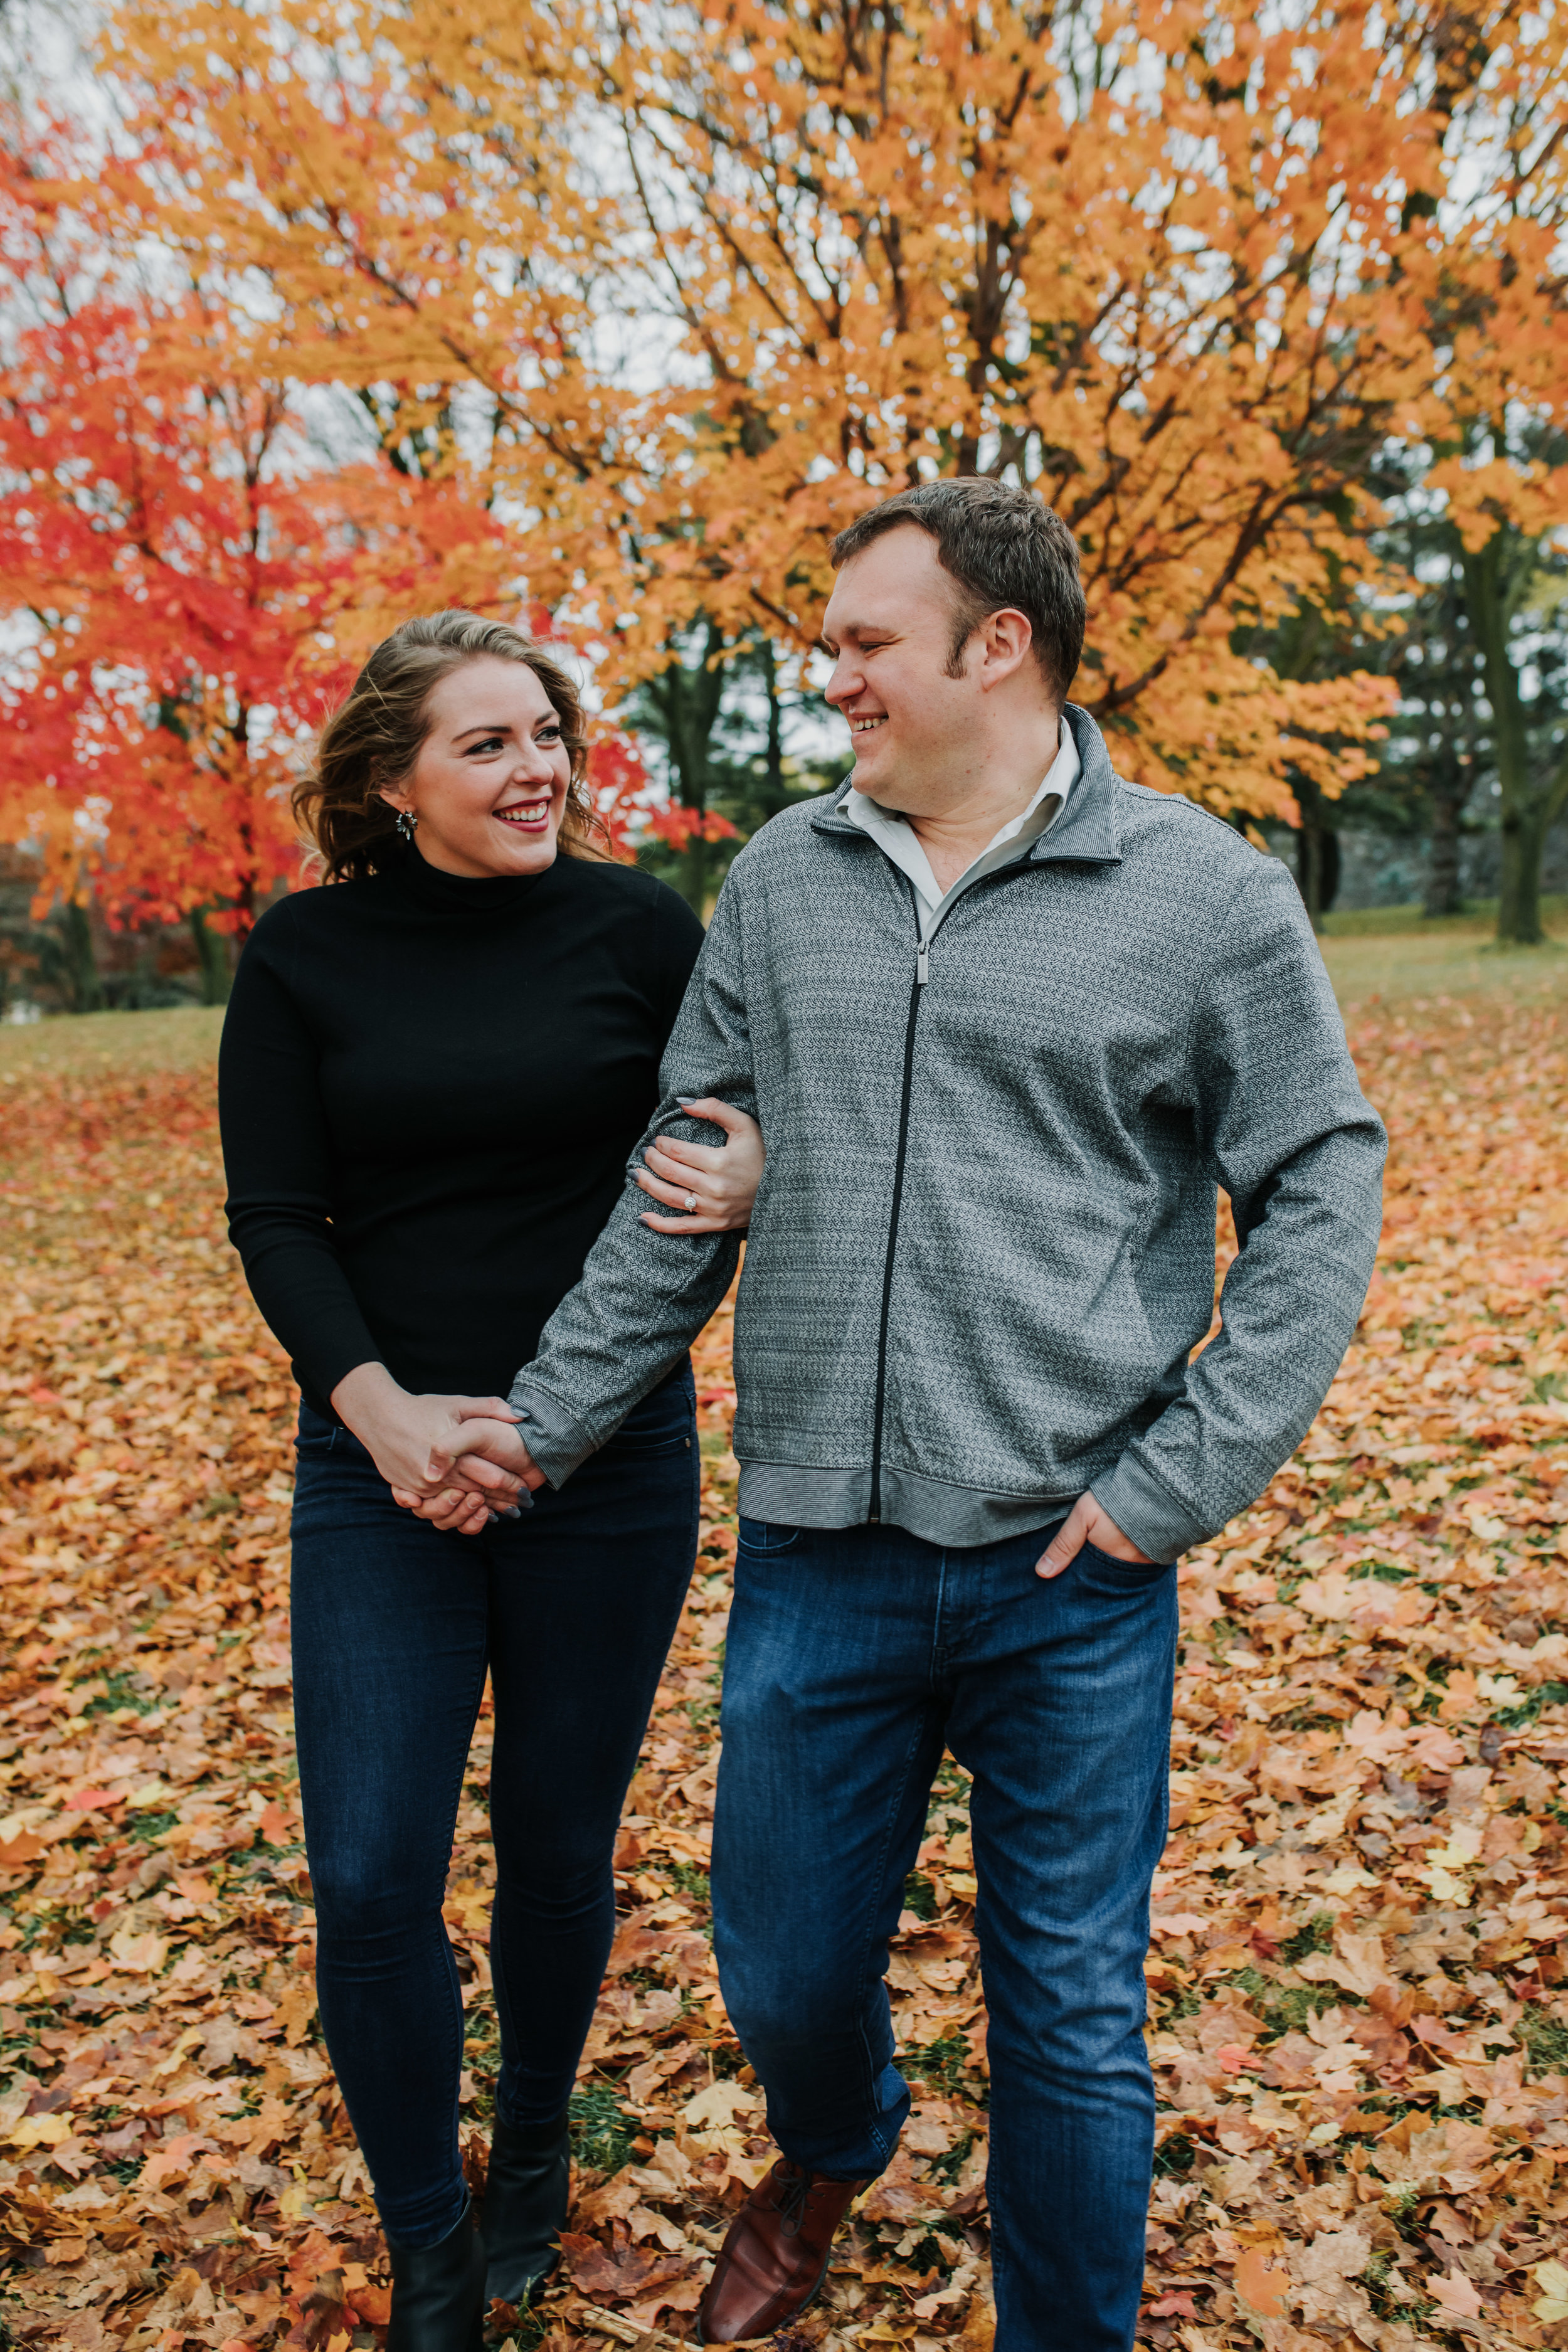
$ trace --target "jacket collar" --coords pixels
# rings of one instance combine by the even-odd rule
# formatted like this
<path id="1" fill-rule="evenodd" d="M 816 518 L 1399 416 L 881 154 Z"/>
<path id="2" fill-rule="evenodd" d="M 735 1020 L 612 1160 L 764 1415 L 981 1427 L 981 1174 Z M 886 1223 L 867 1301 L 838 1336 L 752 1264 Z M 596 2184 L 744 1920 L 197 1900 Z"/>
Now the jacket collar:
<path id="1" fill-rule="evenodd" d="M 1119 785 L 1100 729 L 1083 708 L 1068 703 L 1063 710 L 1078 751 L 1081 769 L 1059 817 L 1026 853 L 1030 862 L 1040 863 L 1066 860 L 1100 863 L 1121 862 L 1117 803 Z M 826 797 L 814 807 L 811 821 L 815 830 L 866 840 L 871 837 L 842 814 L 842 803 L 854 782 L 851 774 L 828 801 Z"/>

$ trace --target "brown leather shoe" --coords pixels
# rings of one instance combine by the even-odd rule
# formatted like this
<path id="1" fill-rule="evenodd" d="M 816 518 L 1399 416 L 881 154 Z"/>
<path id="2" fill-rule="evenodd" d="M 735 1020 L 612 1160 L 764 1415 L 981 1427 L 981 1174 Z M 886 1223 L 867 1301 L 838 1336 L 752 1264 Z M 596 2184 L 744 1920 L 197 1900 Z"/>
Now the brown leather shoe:
<path id="1" fill-rule="evenodd" d="M 699 2342 L 707 2345 L 743 2342 L 768 2336 L 804 2310 L 815 2297 L 826 2275 L 834 2235 L 855 2197 L 866 2183 L 828 2179 L 780 2158 L 750 2194 L 729 2230 L 697 2313 Z"/>

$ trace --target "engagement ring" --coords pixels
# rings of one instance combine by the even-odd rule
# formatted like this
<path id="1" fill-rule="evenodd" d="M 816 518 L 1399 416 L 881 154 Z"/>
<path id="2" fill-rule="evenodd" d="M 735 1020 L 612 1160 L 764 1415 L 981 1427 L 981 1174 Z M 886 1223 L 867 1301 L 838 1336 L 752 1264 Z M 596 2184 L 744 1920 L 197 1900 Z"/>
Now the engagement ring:
<path id="1" fill-rule="evenodd" d="M 689 1213 L 695 1213 L 699 1205 L 698 1195 L 693 1192 L 689 1191 L 684 1197 L 683 1205 L 685 1211 Z"/>

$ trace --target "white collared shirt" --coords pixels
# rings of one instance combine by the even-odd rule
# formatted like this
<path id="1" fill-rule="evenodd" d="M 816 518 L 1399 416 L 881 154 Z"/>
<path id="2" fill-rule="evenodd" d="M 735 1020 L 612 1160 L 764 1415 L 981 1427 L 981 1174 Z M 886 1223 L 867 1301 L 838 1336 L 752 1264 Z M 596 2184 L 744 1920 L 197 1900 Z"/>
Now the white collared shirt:
<path id="1" fill-rule="evenodd" d="M 877 840 L 895 864 L 909 877 L 917 894 L 922 934 L 943 898 L 923 847 L 907 819 L 851 787 L 840 804 L 840 813 Z M 996 833 L 980 857 L 1016 838 L 1045 799 L 1055 793 L 1063 805 L 1081 770 L 1072 732 L 1064 717 L 1061 722 L 1059 752 L 1026 807 Z M 1059 807 L 1050 821 L 1054 824 L 1060 814 Z"/>

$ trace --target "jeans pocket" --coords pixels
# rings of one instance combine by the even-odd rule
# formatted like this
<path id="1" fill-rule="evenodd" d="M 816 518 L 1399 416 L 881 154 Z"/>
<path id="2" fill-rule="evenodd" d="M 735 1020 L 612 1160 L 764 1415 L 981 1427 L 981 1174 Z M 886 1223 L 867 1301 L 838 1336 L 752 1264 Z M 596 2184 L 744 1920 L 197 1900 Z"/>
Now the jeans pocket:
<path id="1" fill-rule="evenodd" d="M 1079 1566 L 1106 1585 L 1123 1592 L 1136 1592 L 1157 1585 L 1162 1580 L 1173 1573 L 1175 1562 L 1141 1562 L 1123 1560 L 1086 1540 L 1079 1556 Z"/>
<path id="2" fill-rule="evenodd" d="M 680 1367 L 636 1405 L 603 1450 L 604 1454 L 646 1459 L 691 1450 L 695 1431 L 695 1391 L 689 1365 Z"/>
<path id="3" fill-rule="evenodd" d="M 655 1458 L 690 1450 L 691 1440 L 689 1427 L 667 1433 L 619 1432 L 600 1450 L 606 1456 L 641 1460 Z"/>
<path id="4" fill-rule="evenodd" d="M 338 1448 L 340 1439 L 347 1433 L 301 1401 L 295 1443 L 297 1454 L 302 1459 L 321 1461 L 330 1458 Z"/>
<path id="5" fill-rule="evenodd" d="M 768 1554 L 784 1551 L 798 1542 L 802 1530 L 799 1526 L 765 1522 L 742 1517 L 738 1520 L 738 1542 L 741 1549 L 759 1554 Z"/>

